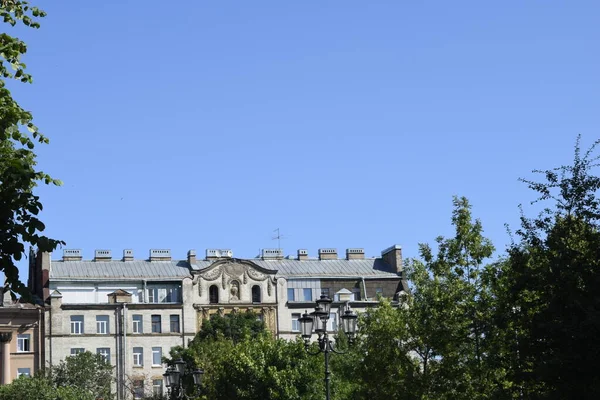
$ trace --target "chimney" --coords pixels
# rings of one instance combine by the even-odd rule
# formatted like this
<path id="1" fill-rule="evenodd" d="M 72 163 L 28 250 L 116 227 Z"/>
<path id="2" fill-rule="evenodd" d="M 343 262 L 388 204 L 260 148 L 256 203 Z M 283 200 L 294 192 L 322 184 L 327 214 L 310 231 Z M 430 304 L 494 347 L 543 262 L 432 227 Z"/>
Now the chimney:
<path id="1" fill-rule="evenodd" d="M 194 250 L 189 250 L 187 254 L 187 259 L 189 264 L 192 266 L 196 265 L 196 251 Z"/>
<path id="2" fill-rule="evenodd" d="M 151 249 L 150 252 L 150 261 L 171 261 L 171 256 L 170 249 Z"/>
<path id="3" fill-rule="evenodd" d="M 382 251 L 382 258 L 384 262 L 393 267 L 397 273 L 401 273 L 403 269 L 402 262 L 402 249 L 400 245 L 394 245 Z"/>
<path id="4" fill-rule="evenodd" d="M 365 257 L 364 249 L 362 248 L 348 248 L 350 249 L 346 249 L 346 259 L 349 260 L 360 259 L 364 259 Z"/>
<path id="5" fill-rule="evenodd" d="M 112 257 L 111 254 L 111 250 L 95 250 L 95 256 L 94 261 L 98 262 L 99 261 L 111 261 Z"/>
<path id="6" fill-rule="evenodd" d="M 307 260 L 308 258 L 308 250 L 304 249 L 299 249 L 297 252 L 297 259 L 300 260 Z"/>
<path id="7" fill-rule="evenodd" d="M 262 252 L 262 258 L 263 260 L 268 259 L 283 259 L 283 253 L 282 249 L 262 249 L 261 254 Z"/>
<path id="8" fill-rule="evenodd" d="M 133 250 L 131 249 L 126 249 L 124 250 L 123 251 L 123 261 L 133 261 L 134 259 Z"/>
<path id="9" fill-rule="evenodd" d="M 63 252 L 63 261 L 81 261 L 82 259 L 82 250 L 80 249 L 64 249 Z"/>
<path id="10" fill-rule="evenodd" d="M 228 249 L 207 249 L 206 252 L 206 258 L 207 260 L 212 259 L 227 258 L 231 258 L 233 257 L 232 252 L 232 250 Z"/>
<path id="11" fill-rule="evenodd" d="M 337 259 L 337 249 L 333 248 L 326 248 L 322 249 L 319 249 L 319 259 L 322 260 L 330 260 Z"/>

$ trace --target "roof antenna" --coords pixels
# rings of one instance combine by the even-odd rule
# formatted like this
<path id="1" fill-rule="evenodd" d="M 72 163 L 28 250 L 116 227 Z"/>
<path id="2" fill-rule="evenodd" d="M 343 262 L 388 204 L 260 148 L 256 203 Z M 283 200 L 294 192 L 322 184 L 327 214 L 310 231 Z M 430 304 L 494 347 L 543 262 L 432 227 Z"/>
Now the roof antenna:
<path id="1" fill-rule="evenodd" d="M 276 234 L 276 235 L 271 238 L 273 240 L 277 240 L 278 242 L 278 250 L 281 250 L 280 240 L 282 239 L 286 239 L 288 237 L 280 233 L 280 228 L 278 228 L 274 230 L 272 231 L 277 233 Z"/>

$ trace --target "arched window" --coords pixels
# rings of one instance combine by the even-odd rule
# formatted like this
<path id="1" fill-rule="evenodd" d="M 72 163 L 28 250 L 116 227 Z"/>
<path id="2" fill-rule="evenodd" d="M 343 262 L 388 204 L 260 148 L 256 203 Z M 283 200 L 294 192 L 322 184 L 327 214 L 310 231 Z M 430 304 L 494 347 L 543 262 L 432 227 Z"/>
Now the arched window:
<path id="1" fill-rule="evenodd" d="M 256 285 L 255 284 L 252 288 L 252 302 L 255 303 L 260 303 L 261 301 L 261 291 L 260 286 Z"/>
<path id="2" fill-rule="evenodd" d="M 212 285 L 209 289 L 209 303 L 212 304 L 218 304 L 219 302 L 219 297 L 218 288 L 216 285 Z"/>

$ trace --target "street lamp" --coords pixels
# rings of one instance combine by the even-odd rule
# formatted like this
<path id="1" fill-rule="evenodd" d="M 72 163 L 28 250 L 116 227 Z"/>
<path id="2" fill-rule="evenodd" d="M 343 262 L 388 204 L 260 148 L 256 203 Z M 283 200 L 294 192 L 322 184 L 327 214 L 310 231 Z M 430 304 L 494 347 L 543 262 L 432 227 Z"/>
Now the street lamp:
<path id="1" fill-rule="evenodd" d="M 174 362 L 174 366 L 169 366 L 163 375 L 168 394 L 168 398 L 171 400 L 187 399 L 189 397 L 185 394 L 185 390 L 183 377 L 186 376 L 192 375 L 193 379 L 193 383 L 198 393 L 200 392 L 204 371 L 201 369 L 190 370 L 186 371 L 186 362 L 181 359 L 181 358 Z"/>
<path id="2" fill-rule="evenodd" d="M 304 340 L 306 351 L 312 355 L 316 355 L 320 353 L 324 353 L 325 363 L 325 374 L 326 400 L 330 400 L 330 382 L 329 359 L 329 352 L 340 354 L 345 353 L 336 349 L 332 340 L 330 340 L 327 331 L 327 323 L 330 317 L 330 312 L 332 300 L 327 295 L 322 295 L 316 302 L 315 311 L 309 315 L 306 311 L 299 320 L 301 327 L 301 333 Z M 353 343 L 356 331 L 357 321 L 357 315 L 348 308 L 341 317 L 343 330 L 347 336 L 350 344 Z M 313 327 L 316 334 L 317 332 L 319 348 L 318 351 L 313 353 L 309 351 L 310 340 L 313 332 Z"/>

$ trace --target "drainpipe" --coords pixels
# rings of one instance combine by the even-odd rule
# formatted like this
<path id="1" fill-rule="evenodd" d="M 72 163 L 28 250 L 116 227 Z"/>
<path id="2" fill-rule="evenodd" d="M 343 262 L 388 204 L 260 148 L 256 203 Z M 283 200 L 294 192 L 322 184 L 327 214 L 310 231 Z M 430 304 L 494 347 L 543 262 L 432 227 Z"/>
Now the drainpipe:
<path id="1" fill-rule="evenodd" d="M 127 306 L 124 302 L 123 305 L 123 319 L 122 323 L 123 335 L 123 345 L 122 352 L 126 352 L 127 346 Z M 123 380 L 127 369 L 127 356 L 126 353 L 123 357 Z"/>
<path id="2" fill-rule="evenodd" d="M 365 301 L 367 301 L 367 294 L 365 280 L 364 276 L 362 277 L 361 278 L 363 287 L 364 297 Z"/>

